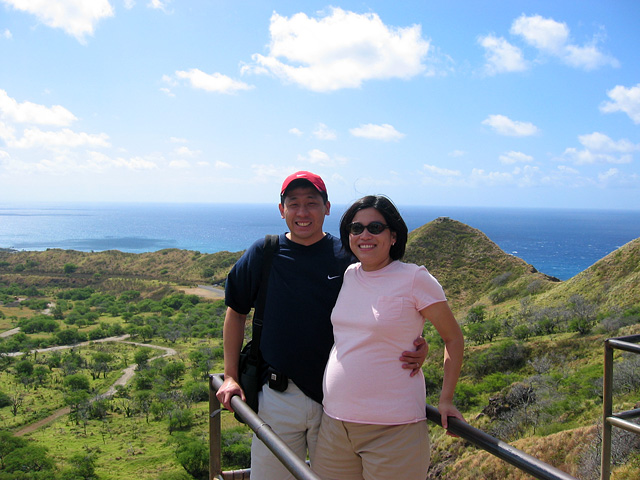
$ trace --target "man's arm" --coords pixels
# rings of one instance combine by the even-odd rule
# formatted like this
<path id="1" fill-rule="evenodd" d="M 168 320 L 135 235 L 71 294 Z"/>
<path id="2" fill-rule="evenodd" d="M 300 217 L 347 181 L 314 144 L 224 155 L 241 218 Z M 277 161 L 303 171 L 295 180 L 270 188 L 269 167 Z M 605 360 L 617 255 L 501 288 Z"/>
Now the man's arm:
<path id="1" fill-rule="evenodd" d="M 417 337 L 413 343 L 416 348 L 414 351 L 404 351 L 399 359 L 402 363 L 402 369 L 411 369 L 410 377 L 412 377 L 419 373 L 429 351 L 429 346 L 423 337 Z"/>
<path id="2" fill-rule="evenodd" d="M 226 312 L 223 329 L 224 371 L 224 381 L 216 395 L 218 399 L 224 407 L 233 412 L 230 402 L 233 395 L 240 395 L 243 401 L 247 400 L 238 382 L 239 378 L 239 357 L 244 337 L 244 330 L 247 315 L 239 313 L 228 307 Z"/>

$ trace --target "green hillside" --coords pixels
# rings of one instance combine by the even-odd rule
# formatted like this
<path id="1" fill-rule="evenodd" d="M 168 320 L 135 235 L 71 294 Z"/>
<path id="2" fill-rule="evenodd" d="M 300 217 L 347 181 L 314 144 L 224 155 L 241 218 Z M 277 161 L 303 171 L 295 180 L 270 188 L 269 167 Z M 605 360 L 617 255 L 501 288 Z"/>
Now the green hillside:
<path id="1" fill-rule="evenodd" d="M 42 467 L 20 477 L 3 475 L 17 456 L 0 448 L 0 478 L 81 478 L 155 480 L 185 480 L 204 475 L 207 435 L 206 373 L 222 371 L 221 338 L 225 304 L 192 287 L 220 283 L 242 252 L 208 254 L 174 249 L 132 255 L 116 251 L 88 253 L 53 249 L 42 252 L 0 251 L 0 334 L 19 326 L 22 332 L 0 339 L 0 440 L 16 452 L 28 453 Z M 598 430 L 602 412 L 602 365 L 604 338 L 640 333 L 640 238 L 622 247 L 565 283 L 538 271 L 522 260 L 504 252 L 481 232 L 452 219 L 440 218 L 411 232 L 404 261 L 425 265 L 441 282 L 466 338 L 465 361 L 455 400 L 469 423 L 579 478 L 598 479 Z M 494 479 L 529 478 L 513 468 L 432 426 L 433 456 L 429 478 L 465 479 L 470 478 Z M 640 359 L 626 353 L 616 355 L 615 411 L 640 407 Z M 223 463 L 226 470 L 248 466 L 248 431 L 226 412 L 222 414 L 224 432 Z M 640 439 L 617 435 L 614 449 L 617 461 L 613 479 L 640 479 Z M 430 404 L 436 404 L 442 373 L 442 344 L 428 324 L 424 332 L 431 350 L 423 368 Z M 140 364 L 129 382 L 103 401 L 87 404 L 89 396 L 104 392 L 134 360 Z M 61 347 L 83 341 L 75 348 L 27 355 L 34 348 Z M 53 422 L 45 419 L 65 407 L 71 410 Z M 173 354 L 155 359 L 158 347 Z M 115 336 L 121 340 L 100 343 Z"/>
<path id="2" fill-rule="evenodd" d="M 558 283 L 557 279 L 537 272 L 535 268 L 517 257 L 505 253 L 482 232 L 457 221 L 445 217 L 441 217 L 415 230 L 410 233 L 404 261 L 425 265 L 428 269 L 441 283 L 455 312 L 462 313 L 471 305 L 491 295 L 499 296 L 505 283 L 510 285 L 508 294 L 510 298 L 527 296 L 532 284 L 540 291 L 550 289 Z"/>

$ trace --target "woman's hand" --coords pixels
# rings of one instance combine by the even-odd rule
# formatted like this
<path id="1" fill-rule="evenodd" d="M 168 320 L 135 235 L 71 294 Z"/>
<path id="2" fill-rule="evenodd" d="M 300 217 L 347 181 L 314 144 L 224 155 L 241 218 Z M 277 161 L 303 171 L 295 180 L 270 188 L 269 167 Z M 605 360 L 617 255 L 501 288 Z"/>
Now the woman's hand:
<path id="1" fill-rule="evenodd" d="M 448 417 L 454 417 L 466 422 L 462 415 L 454 405 L 450 402 L 441 400 L 439 403 L 438 409 L 441 416 L 441 423 L 443 428 L 447 431 L 447 435 L 456 437 L 458 436 L 448 431 Z"/>

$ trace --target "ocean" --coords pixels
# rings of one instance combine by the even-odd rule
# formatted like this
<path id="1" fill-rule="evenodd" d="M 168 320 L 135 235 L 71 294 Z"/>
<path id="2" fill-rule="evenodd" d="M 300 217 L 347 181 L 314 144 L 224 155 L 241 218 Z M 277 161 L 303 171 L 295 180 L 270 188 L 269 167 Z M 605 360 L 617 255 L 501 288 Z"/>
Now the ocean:
<path id="1" fill-rule="evenodd" d="M 211 253 L 222 251 L 241 251 L 266 234 L 287 231 L 275 204 L 106 204 L 67 204 L 0 205 L 0 248 L 37 251 L 55 248 L 88 251 L 119 250 L 125 252 L 139 253 L 175 248 Z M 544 273 L 566 281 L 619 247 L 640 236 L 640 210 L 588 210 L 399 206 L 410 231 L 442 216 L 457 220 L 483 232 L 504 251 L 521 258 Z M 340 217 L 346 206 L 332 204 L 331 215 L 325 219 L 325 230 L 337 236 Z"/>

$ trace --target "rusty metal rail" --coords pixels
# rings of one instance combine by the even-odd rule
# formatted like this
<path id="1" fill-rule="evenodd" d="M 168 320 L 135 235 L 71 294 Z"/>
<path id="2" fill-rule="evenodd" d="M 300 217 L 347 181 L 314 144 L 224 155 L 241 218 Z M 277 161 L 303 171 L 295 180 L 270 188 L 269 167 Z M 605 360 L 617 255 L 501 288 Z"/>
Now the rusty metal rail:
<path id="1" fill-rule="evenodd" d="M 613 385 L 614 349 L 640 354 L 640 335 L 622 337 L 605 339 L 604 360 L 603 403 L 603 426 L 602 441 L 601 464 L 601 480 L 609 480 L 611 473 L 612 433 L 613 426 L 629 431 L 640 434 L 640 425 L 629 421 L 631 419 L 640 417 L 640 409 L 630 410 L 614 414 L 613 411 Z"/>
<path id="2" fill-rule="evenodd" d="M 576 480 L 574 477 L 511 446 L 455 418 L 449 418 L 449 430 L 477 447 L 487 451 L 538 479 L 551 480 Z M 319 480 L 306 463 L 299 459 L 273 431 L 270 426 L 266 424 L 238 397 L 234 397 L 231 402 L 234 409 L 256 434 L 281 461 L 286 468 L 299 480 Z M 222 374 L 212 374 L 210 380 L 210 480 L 250 479 L 250 469 L 230 472 L 221 471 L 220 418 L 220 405 L 215 395 L 223 381 Z M 426 405 L 427 419 L 440 426 L 440 415 L 437 409 L 430 405 Z"/>

